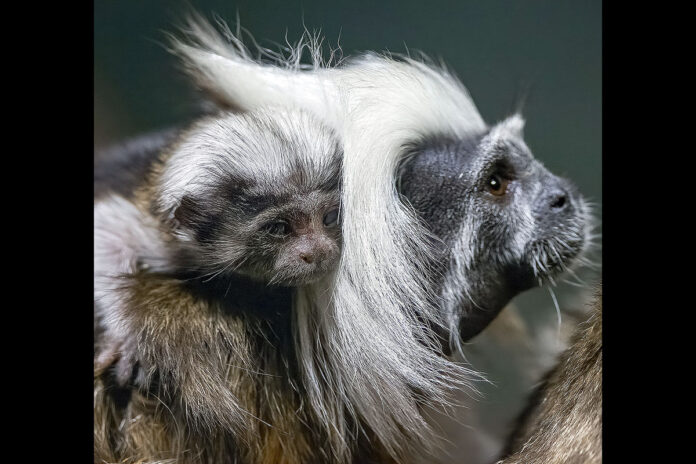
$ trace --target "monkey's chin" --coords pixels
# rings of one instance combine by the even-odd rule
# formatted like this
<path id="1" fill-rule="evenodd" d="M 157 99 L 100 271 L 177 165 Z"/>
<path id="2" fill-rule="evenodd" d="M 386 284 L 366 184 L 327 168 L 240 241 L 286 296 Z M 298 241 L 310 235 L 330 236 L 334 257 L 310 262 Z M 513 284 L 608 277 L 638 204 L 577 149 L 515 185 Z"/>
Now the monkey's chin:
<path id="1" fill-rule="evenodd" d="M 469 297 L 464 299 L 459 309 L 459 317 L 458 328 L 460 339 L 465 342 L 477 335 L 491 323 L 510 300 L 520 293 L 531 288 L 535 285 L 535 276 L 532 266 L 522 263 L 516 263 L 495 270 L 496 277 L 473 287 L 468 291 Z"/>
<path id="2" fill-rule="evenodd" d="M 314 284 L 320 281 L 327 273 L 323 271 L 314 271 L 316 272 L 305 273 L 288 276 L 275 276 L 268 281 L 272 285 L 286 287 L 302 287 Z"/>
<path id="3" fill-rule="evenodd" d="M 499 277 L 488 279 L 484 285 L 473 286 L 469 291 L 471 299 L 467 299 L 460 308 L 459 334 L 462 341 L 466 341 L 474 337 L 492 322 L 501 310 L 517 295 L 536 286 L 541 286 L 559 276 L 576 262 L 583 252 L 584 238 L 571 242 L 567 240 L 562 242 L 566 246 L 561 249 L 559 239 L 550 239 L 536 240 L 528 245 L 521 261 L 490 271 L 488 275 L 494 275 Z"/>

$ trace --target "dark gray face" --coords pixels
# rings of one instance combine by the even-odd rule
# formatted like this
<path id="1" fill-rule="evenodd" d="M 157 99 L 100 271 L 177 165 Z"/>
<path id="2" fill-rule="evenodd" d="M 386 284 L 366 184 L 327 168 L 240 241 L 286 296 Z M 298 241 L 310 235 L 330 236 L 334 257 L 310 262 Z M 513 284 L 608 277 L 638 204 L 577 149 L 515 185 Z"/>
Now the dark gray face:
<path id="1" fill-rule="evenodd" d="M 587 213 L 582 198 L 570 182 L 551 173 L 535 160 L 521 138 L 512 131 L 495 129 L 490 132 L 472 136 L 465 140 L 430 140 L 418 145 L 403 166 L 400 189 L 441 242 L 436 244 L 439 255 L 432 258 L 442 265 L 432 277 L 440 283 L 443 305 L 448 317 L 458 325 L 462 339 L 467 340 L 481 331 L 513 296 L 561 272 L 581 253 L 587 240 L 586 231 Z"/>

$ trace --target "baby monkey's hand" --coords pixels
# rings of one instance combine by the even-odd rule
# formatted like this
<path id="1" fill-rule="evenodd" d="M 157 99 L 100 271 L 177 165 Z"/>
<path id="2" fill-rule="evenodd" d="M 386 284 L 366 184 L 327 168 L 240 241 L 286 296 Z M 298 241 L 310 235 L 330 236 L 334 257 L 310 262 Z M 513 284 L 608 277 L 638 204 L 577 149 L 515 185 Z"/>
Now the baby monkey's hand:
<path id="1" fill-rule="evenodd" d="M 118 340 L 114 338 L 108 338 L 97 351 L 94 363 L 94 377 L 104 376 L 110 368 L 113 377 L 118 386 L 125 387 L 135 381 L 139 368 L 136 352 L 132 344 L 122 340 Z"/>

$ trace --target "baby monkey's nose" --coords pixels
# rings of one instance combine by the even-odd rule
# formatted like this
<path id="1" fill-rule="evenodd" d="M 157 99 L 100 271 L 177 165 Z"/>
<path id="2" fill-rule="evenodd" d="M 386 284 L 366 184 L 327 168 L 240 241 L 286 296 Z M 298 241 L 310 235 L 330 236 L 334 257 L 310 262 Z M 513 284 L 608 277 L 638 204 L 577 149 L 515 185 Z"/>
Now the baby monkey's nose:
<path id="1" fill-rule="evenodd" d="M 335 246 L 332 242 L 330 238 L 323 234 L 308 234 L 298 238 L 298 242 L 294 250 L 295 255 L 306 264 L 318 265 L 323 264 L 334 255 L 334 250 Z"/>

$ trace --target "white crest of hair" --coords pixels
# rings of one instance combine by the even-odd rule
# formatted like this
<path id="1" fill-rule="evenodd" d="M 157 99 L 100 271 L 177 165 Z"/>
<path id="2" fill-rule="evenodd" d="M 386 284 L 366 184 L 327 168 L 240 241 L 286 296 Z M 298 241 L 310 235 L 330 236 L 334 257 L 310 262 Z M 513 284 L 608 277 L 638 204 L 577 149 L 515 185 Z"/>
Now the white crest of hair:
<path id="1" fill-rule="evenodd" d="M 154 267 L 160 265 L 165 254 L 164 246 L 158 233 L 157 225 L 152 218 L 144 214 L 131 202 L 119 195 L 113 194 L 96 201 L 94 208 L 94 292 L 96 316 L 101 319 L 106 331 L 111 333 L 121 340 L 130 338 L 130 334 L 126 332 L 122 296 L 122 276 L 133 273 L 136 269 L 138 257 L 142 257 L 147 265 Z"/>
<path id="2" fill-rule="evenodd" d="M 316 285 L 300 292 L 296 302 L 296 342 L 310 404 L 318 417 L 328 428 L 335 454 L 344 462 L 350 459 L 348 447 L 357 432 L 344 429 L 347 415 L 362 420 L 383 444 L 388 453 L 401 462 L 411 462 L 436 447 L 435 433 L 419 413 L 420 401 L 446 405 L 450 391 L 461 388 L 475 373 L 438 355 L 435 337 L 428 324 L 446 325 L 440 311 L 433 304 L 437 299 L 425 268 L 429 256 L 428 233 L 411 208 L 403 203 L 396 189 L 396 173 L 409 145 L 431 135 L 461 137 L 486 130 L 485 124 L 462 84 L 445 70 L 408 58 L 367 54 L 332 68 L 321 63 L 320 41 L 314 38 L 297 46 L 287 62 L 274 55 L 275 62 L 268 64 L 252 59 L 240 40 L 225 29 L 226 41 L 199 18 L 189 21 L 191 40 L 187 43 L 175 41 L 174 46 L 199 84 L 234 107 L 248 110 L 270 104 L 302 107 L 314 113 L 335 129 L 343 144 L 342 226 L 343 240 L 342 259 L 332 284 Z M 303 48 L 309 48 L 314 61 L 312 66 L 298 65 Z"/>
<path id="3" fill-rule="evenodd" d="M 333 133 L 314 116 L 306 111 L 284 107 L 267 107 L 248 113 L 228 113 L 204 119 L 189 128 L 172 153 L 167 163 L 158 187 L 158 202 L 162 211 L 172 212 L 186 194 L 195 194 L 201 189 L 215 186 L 221 176 L 229 172 L 270 185 L 284 181 L 294 162 L 299 161 L 308 168 L 307 176 L 319 174 L 331 168 L 338 147 Z"/>

